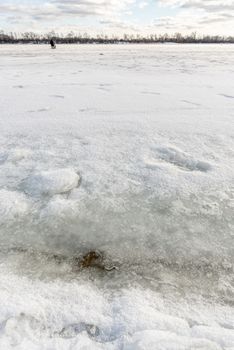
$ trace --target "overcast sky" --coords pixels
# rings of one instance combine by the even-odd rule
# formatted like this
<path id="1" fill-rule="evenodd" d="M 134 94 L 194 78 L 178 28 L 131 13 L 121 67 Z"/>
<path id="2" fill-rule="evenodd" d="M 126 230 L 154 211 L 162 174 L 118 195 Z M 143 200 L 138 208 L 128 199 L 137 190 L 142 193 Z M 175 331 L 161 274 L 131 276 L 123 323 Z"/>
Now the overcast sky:
<path id="1" fill-rule="evenodd" d="M 19 32 L 24 31 L 31 31 L 42 32 L 54 30 L 60 32 L 67 32 L 72 31 L 79 32 L 117 34 L 130 33 L 172 33 L 176 32 L 187 33 L 193 32 L 209 34 L 234 35 L 234 0 L 0 0 L 0 30 Z"/>

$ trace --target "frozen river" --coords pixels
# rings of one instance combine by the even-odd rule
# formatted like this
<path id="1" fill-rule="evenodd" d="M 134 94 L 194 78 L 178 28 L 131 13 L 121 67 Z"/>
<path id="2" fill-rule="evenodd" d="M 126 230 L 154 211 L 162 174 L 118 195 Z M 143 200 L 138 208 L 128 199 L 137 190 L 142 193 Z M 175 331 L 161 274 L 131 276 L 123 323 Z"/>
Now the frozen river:
<path id="1" fill-rule="evenodd" d="M 52 50 L 47 46 L 1 45 L 0 51 L 0 349 L 40 349 L 174 350 L 234 350 L 234 80 L 234 45 L 113 45 L 58 46 L 57 50 Z M 82 266 L 83 257 L 91 251 L 98 255 L 98 261 L 89 268 Z"/>

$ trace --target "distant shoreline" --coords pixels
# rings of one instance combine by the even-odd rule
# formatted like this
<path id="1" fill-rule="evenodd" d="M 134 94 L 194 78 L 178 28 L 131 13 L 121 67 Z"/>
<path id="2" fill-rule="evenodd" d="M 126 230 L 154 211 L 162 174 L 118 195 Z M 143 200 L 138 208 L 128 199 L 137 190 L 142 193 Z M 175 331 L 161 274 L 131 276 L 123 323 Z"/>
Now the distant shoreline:
<path id="1" fill-rule="evenodd" d="M 56 44 L 61 45 L 113 45 L 163 45 L 193 45 L 209 44 L 211 45 L 218 44 L 223 45 L 227 45 L 234 44 L 234 42 L 100 42 L 77 42 L 73 43 L 63 42 L 56 42 Z M 0 45 L 49 45 L 49 41 L 47 42 L 23 42 L 19 41 L 21 42 L 0 42 Z"/>
<path id="2" fill-rule="evenodd" d="M 99 35 L 91 37 L 87 34 L 76 34 L 72 32 L 67 34 L 60 34 L 53 32 L 45 34 L 39 34 L 31 32 L 21 33 L 6 33 L 0 31 L 0 44 L 49 44 L 52 37 L 57 44 L 107 44 L 105 45 L 114 44 L 234 44 L 234 36 L 206 35 L 199 35 L 195 32 L 187 35 L 183 35 L 180 33 L 170 34 L 150 34 L 146 36 L 125 34 L 121 37 L 117 36 Z"/>

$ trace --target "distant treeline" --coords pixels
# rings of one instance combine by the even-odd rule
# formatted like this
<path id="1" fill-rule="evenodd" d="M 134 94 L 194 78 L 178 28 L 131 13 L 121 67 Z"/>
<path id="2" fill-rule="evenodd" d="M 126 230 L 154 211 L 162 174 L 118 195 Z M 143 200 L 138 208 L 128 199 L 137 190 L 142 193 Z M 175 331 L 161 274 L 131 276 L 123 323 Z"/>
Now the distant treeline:
<path id="1" fill-rule="evenodd" d="M 65 35 L 52 32 L 45 34 L 41 35 L 31 32 L 27 32 L 19 34 L 11 32 L 12 33 L 5 33 L 4 31 L 0 31 L 0 44 L 45 44 L 49 43 L 50 39 L 53 38 L 57 44 L 107 44 L 130 43 L 138 44 L 145 43 L 215 43 L 234 43 L 234 36 L 222 36 L 198 35 L 194 32 L 188 35 L 183 35 L 180 33 L 176 33 L 172 35 L 166 34 L 153 34 L 144 36 L 137 34 L 125 34 L 121 37 L 104 35 L 90 36 L 87 34 L 75 34 L 73 31 Z"/>

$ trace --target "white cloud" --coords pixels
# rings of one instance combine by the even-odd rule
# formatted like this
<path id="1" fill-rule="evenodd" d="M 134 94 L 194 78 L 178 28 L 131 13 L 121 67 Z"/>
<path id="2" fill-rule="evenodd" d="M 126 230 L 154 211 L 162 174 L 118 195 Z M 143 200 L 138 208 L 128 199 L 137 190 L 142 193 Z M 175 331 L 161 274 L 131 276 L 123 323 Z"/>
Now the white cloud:
<path id="1" fill-rule="evenodd" d="M 161 32 L 188 32 L 195 31 L 214 34 L 221 34 L 234 35 L 234 0 L 151 0 L 153 1 L 145 0 L 44 0 L 41 4 L 32 0 L 24 0 L 19 3 L 14 0 L 0 0 L 0 20 L 5 23 L 5 27 L 15 31 L 26 30 L 46 31 L 59 28 L 68 32 L 71 27 L 75 31 L 83 31 L 94 32 L 96 27 L 97 32 L 117 33 L 125 31 L 129 33 L 134 32 L 144 33 Z M 136 8 L 140 12 L 144 7 L 152 5 L 152 1 L 164 7 L 164 11 L 170 13 L 170 9 L 176 8 L 176 15 L 157 18 L 157 12 L 154 13 L 152 8 L 152 25 L 149 24 L 149 19 L 144 23 L 138 18 Z"/>
<path id="2" fill-rule="evenodd" d="M 155 21 L 155 25 L 158 27 L 164 28 L 170 31 L 195 31 L 214 34 L 228 34 L 233 35 L 234 31 L 234 0 L 164 0 L 160 0 L 159 4 L 164 7 L 176 8 L 179 12 L 176 16 L 170 17 L 164 17 Z"/>
<path id="3" fill-rule="evenodd" d="M 146 1 L 143 1 L 139 3 L 138 6 L 141 10 L 142 9 L 148 6 L 150 4 Z"/>
<path id="4" fill-rule="evenodd" d="M 0 3 L 0 19 L 4 19 L 10 29 L 11 28 L 17 26 L 17 30 L 35 30 L 44 31 L 57 28 L 76 28 L 78 30 L 86 30 L 86 28 L 92 28 L 91 21 L 95 25 L 97 21 L 109 23 L 107 27 L 113 29 L 115 27 L 120 29 L 124 28 L 135 31 L 129 20 L 128 24 L 121 21 L 121 14 L 131 14 L 131 7 L 137 0 L 47 0 L 46 2 L 34 4 L 32 0 L 16 4 L 15 4 L 13 0 L 4 3 Z M 86 18 L 87 26 L 83 26 Z"/>
<path id="5" fill-rule="evenodd" d="M 209 12 L 222 11 L 230 10 L 234 10 L 234 1 L 232 0 L 160 0 L 160 4 L 162 5 L 171 6 L 177 6 L 183 8 L 201 9 L 205 10 Z"/>
<path id="6" fill-rule="evenodd" d="M 3 15 L 12 14 L 16 14 L 20 15 L 24 17 L 32 17 L 30 18 L 35 19 L 47 20 L 47 18 L 52 16 L 57 17 L 75 16 L 79 17 L 90 16 L 110 16 L 117 15 L 124 10 L 136 0 L 48 0 L 47 2 L 40 4 L 34 5 L 30 2 L 27 4 L 15 5 L 13 2 L 4 4 L 0 4 L 0 14 Z"/>

